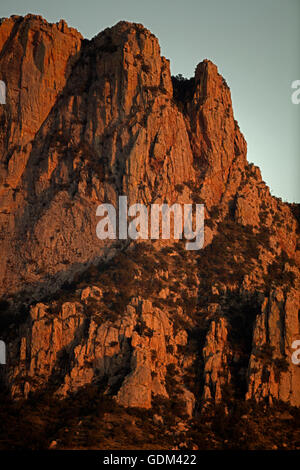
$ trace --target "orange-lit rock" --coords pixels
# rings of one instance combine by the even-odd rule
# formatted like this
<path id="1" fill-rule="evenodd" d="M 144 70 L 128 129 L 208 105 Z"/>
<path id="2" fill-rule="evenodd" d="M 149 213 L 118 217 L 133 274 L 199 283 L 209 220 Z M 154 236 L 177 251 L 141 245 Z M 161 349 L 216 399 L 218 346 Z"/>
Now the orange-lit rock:
<path id="1" fill-rule="evenodd" d="M 8 348 L 7 382 L 14 398 L 49 388 L 54 396 L 64 397 L 92 383 L 125 407 L 150 408 L 158 398 L 181 403 L 181 413 L 191 416 L 206 403 L 219 403 L 231 394 L 231 399 L 281 400 L 299 407 L 299 367 L 290 362 L 291 342 L 299 336 L 299 206 L 285 203 L 272 196 L 257 167 L 248 163 L 246 142 L 234 118 L 229 87 L 212 62 L 205 60 L 198 65 L 192 80 L 182 83 L 170 75 L 169 61 L 160 55 L 158 39 L 141 25 L 122 21 L 88 41 L 64 22 L 51 25 L 40 17 L 29 15 L 3 20 L 0 25 L 0 78 L 7 83 L 7 105 L 0 106 L 0 221 L 1 241 L 0 294 L 10 305 L 4 315 L 11 315 L 11 327 L 6 329 Z M 181 243 L 147 241 L 140 257 L 136 247 L 122 245 L 110 240 L 100 241 L 96 236 L 96 206 L 103 202 L 115 203 L 121 194 L 127 194 L 129 203 L 205 203 L 205 249 L 184 255 Z M 121 254 L 129 261 L 125 267 L 119 265 Z"/>

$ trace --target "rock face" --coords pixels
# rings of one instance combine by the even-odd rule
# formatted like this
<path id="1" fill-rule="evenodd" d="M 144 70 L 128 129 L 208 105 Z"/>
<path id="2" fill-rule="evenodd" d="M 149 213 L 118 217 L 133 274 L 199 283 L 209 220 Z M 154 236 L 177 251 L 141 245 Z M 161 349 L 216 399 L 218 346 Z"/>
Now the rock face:
<path id="1" fill-rule="evenodd" d="M 249 386 L 247 394 L 247 398 L 254 398 L 258 400 L 265 398 L 271 403 L 275 400 L 279 399 L 290 403 L 295 406 L 300 406 L 300 381 L 299 368 L 296 366 L 290 368 L 291 346 L 294 340 L 299 337 L 299 291 L 293 290 L 286 294 L 280 289 L 276 289 L 270 293 L 269 298 L 265 298 L 262 307 L 262 313 L 257 320 L 255 327 L 253 338 L 253 348 L 249 364 Z"/>
<path id="2" fill-rule="evenodd" d="M 40 303 L 36 304 L 30 311 L 30 317 L 20 331 L 20 339 L 11 345 L 12 359 L 16 361 L 16 367 L 12 369 L 12 374 L 9 378 L 12 388 L 12 392 L 15 397 L 28 396 L 29 392 L 41 389 L 46 386 L 53 388 L 58 396 L 64 396 L 69 392 L 73 392 L 87 384 L 100 382 L 106 379 L 106 391 L 114 393 L 118 402 L 127 407 L 135 407 L 150 408 L 153 395 L 169 398 L 166 388 L 166 378 L 168 366 L 172 366 L 180 376 L 184 373 L 180 366 L 181 356 L 178 352 L 178 348 L 187 345 L 187 334 L 185 330 L 180 330 L 175 334 L 167 314 L 152 305 L 150 301 L 133 297 L 122 318 L 115 322 L 108 321 L 98 322 L 101 317 L 101 302 L 98 303 L 99 317 L 92 320 L 84 314 L 84 305 L 78 302 L 65 302 L 54 316 L 50 306 Z M 186 399 L 188 413 L 192 414 L 193 409 L 190 404 L 191 396 Z M 184 387 L 179 390 L 180 394 L 189 395 Z M 85 301 L 87 288 L 81 293 L 81 298 Z M 90 291 L 98 291 L 95 286 Z"/>
<path id="3" fill-rule="evenodd" d="M 229 348 L 228 335 L 228 325 L 226 319 L 221 317 L 218 321 L 212 321 L 210 327 L 206 340 L 206 345 L 203 350 L 204 362 L 205 362 L 204 371 L 205 380 L 204 391 L 204 400 L 211 400 L 214 402 L 219 403 L 223 400 L 222 390 L 226 385 L 231 383 L 231 374 L 228 364 L 231 360 L 231 356 L 232 354 Z"/>
<path id="4" fill-rule="evenodd" d="M 43 18 L 28 15 L 24 18 L 20 17 L 13 17 L 4 20 L 1 24 L 0 42 L 1 56 L 0 63 L 1 77 L 7 86 L 7 105 L 1 108 L 1 137 L 0 141 L 1 149 L 1 171 L 2 183 L 7 183 L 5 195 L 9 203 L 9 191 L 18 188 L 22 175 L 26 167 L 30 154 L 32 142 L 65 86 L 74 62 L 78 56 L 81 46 L 82 37 L 76 30 L 67 27 L 66 23 L 62 21 L 55 25 L 49 25 Z"/>
<path id="5" fill-rule="evenodd" d="M 54 289 L 88 264 L 97 260 L 109 246 L 108 241 L 104 244 L 95 237 L 96 218 L 95 213 L 98 203 L 115 203 L 119 194 L 126 194 L 130 205 L 135 202 L 149 203 L 178 198 L 172 193 L 176 185 L 193 179 L 192 163 L 193 157 L 183 117 L 172 102 L 172 86 L 168 61 L 161 57 L 157 39 L 140 25 L 134 25 L 124 22 L 100 34 L 76 53 L 82 38 L 64 25 L 48 27 L 61 46 L 52 41 L 56 54 L 62 46 L 67 60 L 58 70 L 64 74 L 56 86 L 47 77 L 47 86 L 54 89 L 46 105 L 29 96 L 30 102 L 36 101 L 36 107 L 31 111 L 24 105 L 27 119 L 36 117 L 38 108 L 44 109 L 36 126 L 26 125 L 33 131 L 24 143 L 29 149 L 24 157 L 23 141 L 16 135 L 13 140 L 21 147 L 15 155 L 3 136 L 3 166 L 4 187 L 1 230 L 6 257 L 2 265 L 1 292 L 18 292 L 29 286 L 36 296 Z M 26 18 L 15 20 L 22 32 L 24 28 L 33 37 L 37 28 L 42 31 L 43 20 Z M 9 65 L 0 63 L 3 77 L 8 84 L 8 110 L 13 105 L 9 77 Z M 47 68 L 46 77 L 39 68 L 36 72 L 39 82 L 40 96 L 46 99 L 41 80 L 56 72 Z M 12 124 L 4 107 L 5 135 L 11 134 Z M 34 46 L 27 41 L 28 57 L 34 62 Z M 69 49 L 64 47 L 63 34 L 69 35 Z M 68 75 L 67 63 L 73 63 L 72 73 Z M 190 191 L 186 190 L 181 199 L 188 200 Z M 14 58 L 16 68 L 20 61 Z"/>
<path id="6" fill-rule="evenodd" d="M 299 209 L 272 196 L 257 167 L 247 162 L 245 141 L 234 118 L 229 87 L 212 62 L 205 60 L 196 67 L 195 75 L 190 81 L 171 77 L 168 59 L 161 57 L 158 40 L 140 24 L 121 22 L 88 41 L 64 22 L 52 26 L 40 17 L 28 15 L 3 20 L 0 25 L 0 77 L 7 85 L 7 104 L 0 107 L 1 185 L 0 189 L 1 261 L 0 276 L 2 335 L 7 344 L 8 363 L 5 372 L 5 380 L 13 397 L 17 398 L 48 390 L 53 396 L 66 397 L 91 383 L 125 407 L 151 408 L 159 398 L 180 405 L 186 415 L 191 416 L 207 404 L 249 399 L 272 402 L 278 400 L 300 407 L 300 368 L 291 361 L 293 340 L 299 339 Z M 129 203 L 205 203 L 205 249 L 191 253 L 185 251 L 180 241 L 149 241 L 129 245 L 96 238 L 96 207 L 103 202 L 116 204 L 119 195 L 127 195 Z"/>
<path id="7" fill-rule="evenodd" d="M 241 180 L 241 171 L 246 165 L 246 143 L 234 119 L 231 100 L 230 91 L 224 79 L 218 72 L 217 68 L 212 62 L 205 60 L 197 66 L 195 73 L 195 87 L 193 96 L 187 107 L 189 118 L 190 137 L 195 163 L 200 169 L 203 180 L 200 195 L 205 201 L 205 205 L 209 209 L 213 206 L 221 203 L 223 199 L 231 198 L 236 192 Z"/>

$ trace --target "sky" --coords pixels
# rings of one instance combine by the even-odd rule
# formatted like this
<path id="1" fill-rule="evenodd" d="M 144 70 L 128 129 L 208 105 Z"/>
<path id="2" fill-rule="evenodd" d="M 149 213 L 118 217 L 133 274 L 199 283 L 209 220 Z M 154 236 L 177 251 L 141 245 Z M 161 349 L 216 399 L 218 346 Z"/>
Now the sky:
<path id="1" fill-rule="evenodd" d="M 0 6 L 0 17 L 7 17 L 13 14 L 23 15 L 30 13 L 42 15 L 48 22 L 56 22 L 63 18 L 69 25 L 79 30 L 84 37 L 91 38 L 104 29 L 122 20 L 141 23 L 158 37 L 162 54 L 171 61 L 171 71 L 173 75 L 180 74 L 188 78 L 193 76 L 196 65 L 206 58 L 214 62 L 230 87 L 232 95 L 234 113 L 248 144 L 248 160 L 259 166 L 264 180 L 270 188 L 272 194 L 290 202 L 300 202 L 300 135 L 300 104 L 293 104 L 291 98 L 293 91 L 292 82 L 300 79 L 300 0 L 112 0 L 10 0 L 3 6 L 3 0 Z"/>

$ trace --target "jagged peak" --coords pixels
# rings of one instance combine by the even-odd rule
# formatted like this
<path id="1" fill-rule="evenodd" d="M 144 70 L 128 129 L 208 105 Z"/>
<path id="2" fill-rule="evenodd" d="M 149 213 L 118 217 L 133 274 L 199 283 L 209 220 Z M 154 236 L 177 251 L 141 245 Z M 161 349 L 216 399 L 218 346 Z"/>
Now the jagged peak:
<path id="1" fill-rule="evenodd" d="M 152 48 L 145 46 L 146 41 L 151 41 L 155 44 L 153 47 L 153 53 L 160 56 L 161 53 L 160 48 L 159 41 L 155 35 L 149 30 L 141 24 L 132 22 L 124 21 L 119 21 L 118 23 L 99 32 L 92 40 L 96 45 L 102 44 L 103 40 L 106 42 L 111 42 L 116 46 L 121 48 L 125 46 L 125 44 L 129 44 L 132 49 L 135 49 L 134 42 L 135 42 L 138 48 L 142 49 L 144 48 L 149 50 Z"/>
<path id="2" fill-rule="evenodd" d="M 83 38 L 80 32 L 75 28 L 68 26 L 67 22 L 63 19 L 60 19 L 57 23 L 48 22 L 43 16 L 29 13 L 24 16 L 20 15 L 12 15 L 9 17 L 5 17 L 0 19 L 0 27 L 10 23 L 19 23 L 21 27 L 23 23 L 24 24 L 28 24 L 30 26 L 36 25 L 39 26 L 47 26 L 55 28 L 59 31 L 65 33 L 71 34 L 75 34 L 80 37 Z"/>
<path id="3" fill-rule="evenodd" d="M 121 20 L 112 26 L 105 29 L 98 34 L 101 34 L 106 33 L 106 34 L 110 32 L 113 33 L 118 32 L 122 33 L 124 32 L 133 31 L 141 33 L 155 37 L 155 35 L 141 23 L 131 22 L 123 20 Z"/>

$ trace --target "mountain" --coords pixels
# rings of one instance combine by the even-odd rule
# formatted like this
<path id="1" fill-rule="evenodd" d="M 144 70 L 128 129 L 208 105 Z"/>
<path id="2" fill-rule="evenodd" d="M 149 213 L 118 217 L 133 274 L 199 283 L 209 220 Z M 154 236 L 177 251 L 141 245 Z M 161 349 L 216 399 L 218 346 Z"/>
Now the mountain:
<path id="1" fill-rule="evenodd" d="M 300 401 L 300 369 L 292 359 L 294 342 L 299 339 L 299 207 L 272 196 L 257 167 L 247 161 L 247 144 L 233 115 L 230 88 L 209 59 L 197 64 L 194 78 L 171 77 L 169 61 L 160 55 L 158 39 L 142 25 L 122 21 L 88 41 L 63 21 L 51 25 L 39 16 L 30 15 L 0 20 L 0 78 L 7 86 L 6 104 L 0 106 L 1 185 L 0 190 L 1 259 L 0 272 L 0 334 L 7 347 L 7 365 L 1 366 L 3 401 L 2 423 L 11 422 L 17 411 L 22 414 L 21 425 L 13 420 L 9 437 L 2 438 L 3 448 L 25 446 L 68 448 L 211 448 L 270 448 L 279 444 L 296 448 Z M 121 195 L 127 195 L 128 204 L 205 204 L 204 248 L 186 251 L 185 240 L 124 240 L 112 239 L 100 240 L 96 235 L 98 205 L 106 203 L 116 206 Z"/>

